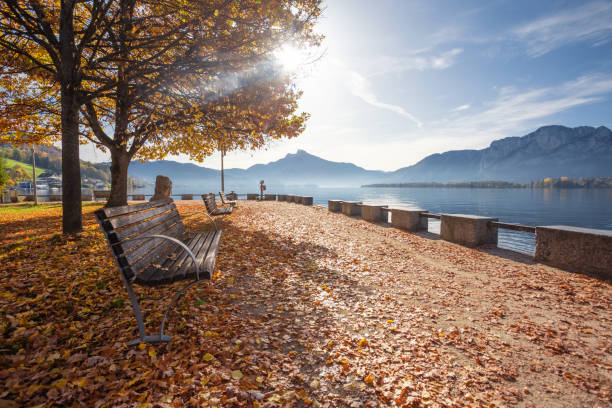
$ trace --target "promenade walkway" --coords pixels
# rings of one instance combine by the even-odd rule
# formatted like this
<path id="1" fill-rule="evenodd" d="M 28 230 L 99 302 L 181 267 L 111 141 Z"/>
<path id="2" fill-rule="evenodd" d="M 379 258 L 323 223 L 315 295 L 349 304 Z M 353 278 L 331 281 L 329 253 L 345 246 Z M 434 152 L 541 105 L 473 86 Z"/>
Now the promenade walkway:
<path id="1" fill-rule="evenodd" d="M 327 406 L 506 406 L 543 407 L 608 406 L 612 393 L 612 288 L 611 283 L 531 263 L 530 258 L 500 250 L 473 250 L 445 242 L 427 234 L 415 235 L 330 212 L 323 208 L 275 202 L 240 202 L 234 214 L 223 218 L 224 239 L 217 261 L 217 275 L 210 285 L 190 292 L 170 319 L 168 331 L 176 340 L 166 345 L 129 348 L 124 341 L 133 338 L 133 320 L 127 298 L 92 213 L 97 206 L 85 207 L 85 231 L 79 239 L 68 240 L 56 235 L 61 222 L 58 208 L 11 212 L 0 209 L 0 304 L 3 324 L 0 365 L 0 398 L 28 406 L 49 402 L 66 405 L 119 406 L 138 402 L 146 406 Z M 158 299 L 174 292 L 156 289 L 141 291 L 146 310 L 159 304 Z M 178 204 L 183 213 L 202 208 L 202 203 L 185 201 Z M 186 221 L 194 229 L 206 228 L 208 222 L 195 216 Z"/>

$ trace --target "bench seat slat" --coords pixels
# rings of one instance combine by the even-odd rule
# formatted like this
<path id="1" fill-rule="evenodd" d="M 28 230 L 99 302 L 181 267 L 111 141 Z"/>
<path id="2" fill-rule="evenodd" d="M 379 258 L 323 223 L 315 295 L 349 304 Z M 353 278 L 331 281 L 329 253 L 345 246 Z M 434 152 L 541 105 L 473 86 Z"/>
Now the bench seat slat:
<path id="1" fill-rule="evenodd" d="M 170 244 L 170 241 L 159 238 L 153 238 L 149 239 L 145 239 L 131 240 L 132 245 L 140 245 L 130 252 L 126 252 L 121 255 L 129 264 L 133 264 L 147 254 L 153 252 L 159 252 L 159 247 L 165 243 Z M 176 224 L 160 235 L 165 235 L 173 237 L 180 237 L 184 231 L 182 224 Z M 126 244 L 130 243 L 130 239 L 121 244 L 122 250 L 126 250 Z M 148 233 L 143 235 L 149 235 Z"/>
<path id="2" fill-rule="evenodd" d="M 172 279 L 177 280 L 184 279 L 184 276 L 189 273 L 190 270 L 194 268 L 193 261 L 189 255 L 184 250 L 185 258 L 181 263 L 176 263 L 173 267 L 174 271 Z M 213 238 L 214 234 L 208 234 L 204 235 L 201 235 L 199 240 L 192 243 L 189 247 L 196 257 L 197 261 L 198 256 L 202 251 L 206 252 Z M 201 265 L 200 261 L 197 265 Z"/>
<path id="3" fill-rule="evenodd" d="M 190 257 L 186 259 L 178 269 L 171 267 L 176 264 L 176 260 L 171 260 L 170 265 L 166 262 L 158 267 L 152 264 L 147 270 L 138 276 L 134 282 L 144 286 L 155 286 L 163 284 L 168 284 L 177 281 L 195 278 L 196 272 Z M 187 243 L 189 248 L 193 251 L 195 245 L 200 244 L 200 248 L 198 253 L 194 253 L 196 259 L 204 253 L 213 260 L 212 264 L 209 262 L 200 265 L 200 279 L 210 279 L 214 268 L 214 259 L 218 250 L 218 246 L 221 236 L 221 231 L 212 231 L 205 234 L 199 234 Z M 217 243 L 217 247 L 212 247 L 213 243 Z M 187 253 L 181 249 L 181 253 Z"/>

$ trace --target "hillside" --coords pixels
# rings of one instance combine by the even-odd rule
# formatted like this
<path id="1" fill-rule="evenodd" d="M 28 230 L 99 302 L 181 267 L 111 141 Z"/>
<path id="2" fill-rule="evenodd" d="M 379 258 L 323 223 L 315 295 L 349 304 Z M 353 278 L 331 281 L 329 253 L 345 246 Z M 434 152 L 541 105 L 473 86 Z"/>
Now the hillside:
<path id="1" fill-rule="evenodd" d="M 300 150 L 279 160 L 265 164 L 257 164 L 246 169 L 229 169 L 225 170 L 226 190 L 255 186 L 262 178 L 270 186 L 294 185 L 343 186 L 348 187 L 376 183 L 440 182 L 504 181 L 523 184 L 549 177 L 590 178 L 612 176 L 612 130 L 602 126 L 598 128 L 584 126 L 575 128 L 559 126 L 545 126 L 523 137 L 510 137 L 494 141 L 488 148 L 480 150 L 462 150 L 430 155 L 414 165 L 389 172 L 367 170 L 351 163 L 329 161 Z M 198 166 L 168 161 L 159 161 L 144 163 L 131 163 L 129 175 L 138 180 L 153 182 L 157 174 L 167 175 L 177 184 L 198 186 L 205 185 L 218 186 L 220 178 L 220 171 Z"/>
<path id="2" fill-rule="evenodd" d="M 450 151 L 445 153 L 430 155 L 414 165 L 397 170 L 389 180 L 405 182 L 416 181 L 435 181 L 440 182 L 463 181 L 499 180 L 523 183 L 548 177 L 600 177 L 612 175 L 612 131 L 604 126 L 596 128 L 585 126 L 574 128 L 569 128 L 562 126 L 545 126 L 523 137 L 510 137 L 494 141 L 488 148 L 480 150 L 472 150 Z"/>

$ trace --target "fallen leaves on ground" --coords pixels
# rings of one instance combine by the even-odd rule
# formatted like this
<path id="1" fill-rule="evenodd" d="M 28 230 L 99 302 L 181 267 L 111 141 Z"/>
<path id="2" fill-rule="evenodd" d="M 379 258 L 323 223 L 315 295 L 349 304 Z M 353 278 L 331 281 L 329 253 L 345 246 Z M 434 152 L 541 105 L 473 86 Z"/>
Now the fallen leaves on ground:
<path id="1" fill-rule="evenodd" d="M 190 290 L 169 315 L 167 332 L 174 338 L 170 344 L 127 346 L 137 335 L 132 309 L 103 236 L 92 214 L 99 204 L 84 207 L 84 232 L 76 237 L 61 237 L 61 207 L 43 204 L 37 208 L 0 207 L 0 286 L 0 404 L 18 406 L 224 406 L 274 407 L 279 406 L 399 406 L 607 406 L 611 397 L 612 347 L 612 292 L 610 283 L 534 264 L 527 259 L 494 250 L 474 250 L 328 212 L 321 208 L 293 204 L 240 202 L 240 208 L 219 223 L 224 231 L 214 279 Z M 175 294 L 181 284 L 157 288 L 137 288 L 150 334 L 154 334 L 167 300 Z M 204 217 L 190 216 L 184 220 L 192 232 L 210 228 Z M 197 202 L 178 202 L 181 213 L 197 210 L 203 206 Z"/>

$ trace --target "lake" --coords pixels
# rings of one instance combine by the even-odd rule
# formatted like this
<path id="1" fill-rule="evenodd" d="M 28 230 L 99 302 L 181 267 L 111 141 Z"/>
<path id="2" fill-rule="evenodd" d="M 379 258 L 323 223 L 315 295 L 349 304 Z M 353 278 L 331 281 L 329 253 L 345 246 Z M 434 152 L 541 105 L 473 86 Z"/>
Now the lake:
<path id="1" fill-rule="evenodd" d="M 289 194 L 314 196 L 314 204 L 327 206 L 327 200 L 334 199 L 352 201 L 361 201 L 367 204 L 386 205 L 390 207 L 410 209 L 422 209 L 434 213 L 460 213 L 496 217 L 502 222 L 515 223 L 532 226 L 555 225 L 563 225 L 612 230 L 612 189 L 534 189 L 434 188 L 343 188 L 297 187 L 275 188 L 271 185 L 267 192 L 274 194 Z M 535 234 L 499 229 L 499 246 L 517 251 L 533 254 L 535 246 Z M 429 218 L 429 232 L 439 234 L 440 222 Z M 218 186 L 205 188 L 186 188 L 184 192 L 209 191 L 218 191 Z M 174 195 L 183 193 L 181 186 L 175 186 Z M 249 192 L 257 192 L 257 185 Z M 237 191 L 242 194 L 247 191 Z"/>

